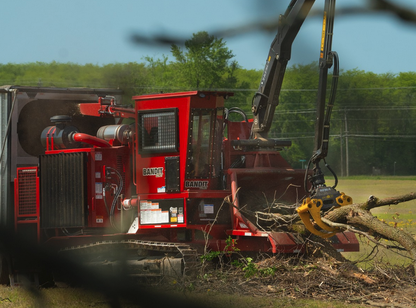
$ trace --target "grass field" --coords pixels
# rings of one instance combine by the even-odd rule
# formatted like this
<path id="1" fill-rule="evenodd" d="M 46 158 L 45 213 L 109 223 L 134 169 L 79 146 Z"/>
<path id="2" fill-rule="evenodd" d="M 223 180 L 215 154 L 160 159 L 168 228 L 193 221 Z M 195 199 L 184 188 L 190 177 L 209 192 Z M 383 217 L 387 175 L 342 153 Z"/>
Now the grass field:
<path id="1" fill-rule="evenodd" d="M 337 189 L 345 193 L 353 198 L 354 203 L 358 203 L 365 202 L 371 194 L 380 199 L 398 196 L 416 191 L 416 177 L 395 177 L 358 177 L 340 178 Z M 372 213 L 380 219 L 383 219 L 387 224 L 401 228 L 414 236 L 416 235 L 416 199 L 408 202 L 398 204 L 374 209 Z M 402 253 L 406 256 L 401 256 L 396 253 L 383 249 L 378 249 L 376 257 L 370 262 L 366 258 L 372 249 L 374 245 L 368 242 L 369 241 L 361 237 L 361 248 L 359 253 L 349 253 L 345 254 L 349 259 L 356 260 L 366 260 L 358 264 L 365 268 L 373 266 L 374 262 L 378 262 L 382 261 L 397 265 L 405 265 L 410 263 L 406 253 Z M 330 179 L 327 184 L 330 184 Z"/>
<path id="2" fill-rule="evenodd" d="M 369 177 L 354 177 L 352 178 L 343 178 L 339 179 L 339 183 L 337 189 L 345 193 L 353 198 L 354 203 L 358 203 L 365 202 L 371 194 L 372 195 L 380 199 L 397 196 L 416 191 L 416 177 L 377 177 L 373 178 Z M 374 209 L 372 213 L 378 217 L 393 225 L 397 222 L 399 227 L 403 228 L 410 232 L 416 231 L 416 199 L 408 202 L 398 204 Z"/>

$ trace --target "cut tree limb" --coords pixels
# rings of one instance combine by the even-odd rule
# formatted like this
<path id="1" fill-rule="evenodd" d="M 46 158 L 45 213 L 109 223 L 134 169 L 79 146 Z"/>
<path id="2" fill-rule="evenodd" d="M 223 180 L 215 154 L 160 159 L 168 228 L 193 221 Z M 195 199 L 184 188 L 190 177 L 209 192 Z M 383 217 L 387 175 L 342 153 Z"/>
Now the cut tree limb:
<path id="1" fill-rule="evenodd" d="M 328 220 L 337 223 L 341 223 L 353 226 L 360 231 L 363 231 L 377 238 L 381 237 L 398 243 L 408 251 L 413 261 L 415 273 L 416 273 L 416 240 L 409 234 L 403 230 L 391 226 L 380 220 L 371 213 L 370 210 L 375 208 L 404 202 L 416 199 L 416 193 L 413 192 L 408 194 L 396 197 L 393 197 L 380 200 L 372 196 L 371 195 L 367 202 L 359 204 L 354 204 L 335 209 L 327 213 L 324 217 Z"/>
<path id="2" fill-rule="evenodd" d="M 413 261 L 414 272 L 416 273 L 416 240 L 408 233 L 401 229 L 390 226 L 372 214 L 370 210 L 379 207 L 398 204 L 416 199 L 416 193 L 412 192 L 401 196 L 379 199 L 371 195 L 366 202 L 348 205 L 339 208 L 335 208 L 325 213 L 323 218 L 329 225 L 338 227 L 342 230 L 349 230 L 372 238 L 372 242 L 382 245 L 379 241 L 382 238 L 399 243 L 410 255 L 410 257 Z M 256 213 L 257 223 L 262 219 L 266 220 L 273 219 L 276 224 L 271 227 L 286 227 L 287 222 L 293 224 L 300 219 L 294 219 L 294 215 L 284 215 L 276 213 L 266 213 Z M 386 249 L 399 248 L 395 246 L 383 245 Z"/>

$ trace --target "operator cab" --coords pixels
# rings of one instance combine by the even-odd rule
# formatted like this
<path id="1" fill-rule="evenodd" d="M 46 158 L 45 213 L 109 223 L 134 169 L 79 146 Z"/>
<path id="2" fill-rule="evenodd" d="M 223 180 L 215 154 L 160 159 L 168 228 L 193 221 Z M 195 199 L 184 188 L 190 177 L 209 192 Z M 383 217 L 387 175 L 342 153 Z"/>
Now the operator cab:
<path id="1" fill-rule="evenodd" d="M 138 96 L 134 97 L 137 120 L 135 148 L 134 155 L 133 172 L 139 211 L 139 222 L 140 228 L 171 228 L 188 227 L 201 229 L 201 225 L 214 220 L 224 198 L 230 192 L 224 189 L 222 183 L 221 160 L 224 114 L 224 101 L 231 93 L 221 92 L 208 92 L 192 91 L 187 92 Z M 230 223 L 229 215 L 224 215 L 223 223 Z"/>
<path id="2" fill-rule="evenodd" d="M 179 193 L 186 190 L 218 189 L 221 166 L 221 148 L 223 124 L 224 97 L 231 93 L 205 92 L 194 91 L 181 93 L 148 95 L 135 97 L 137 116 L 137 141 L 138 148 L 136 158 L 137 165 L 136 169 L 137 189 L 137 194 L 170 193 Z"/>

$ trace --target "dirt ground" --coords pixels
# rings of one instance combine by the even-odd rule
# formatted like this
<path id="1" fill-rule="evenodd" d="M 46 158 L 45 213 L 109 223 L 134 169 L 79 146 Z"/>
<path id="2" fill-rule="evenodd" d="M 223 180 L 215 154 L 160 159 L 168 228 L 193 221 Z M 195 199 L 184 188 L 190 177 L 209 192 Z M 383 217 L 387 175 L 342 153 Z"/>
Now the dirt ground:
<path id="1" fill-rule="evenodd" d="M 268 257 L 264 256 L 257 261 L 246 256 L 230 259 L 225 255 L 220 261 L 200 263 L 194 270 L 194 275 L 183 278 L 156 278 L 152 280 L 141 281 L 134 285 L 127 281 L 119 288 L 113 285 L 109 290 L 117 292 L 113 293 L 101 287 L 86 285 L 69 288 L 58 287 L 27 290 L 26 294 L 22 292 L 24 288 L 0 288 L 0 306 L 5 307 L 139 307 L 163 307 L 167 305 L 171 307 L 221 307 L 234 308 L 259 307 L 308 307 L 323 308 L 332 307 L 336 308 L 381 307 L 392 307 L 407 308 L 416 307 L 416 280 L 413 267 L 395 266 L 377 264 L 370 270 L 362 270 L 350 263 L 343 263 L 330 258 Z M 121 303 L 116 305 L 112 298 Z"/>
<path id="2" fill-rule="evenodd" d="M 257 262 L 252 261 L 238 262 L 237 266 L 228 264 L 217 263 L 215 268 L 209 268 L 201 269 L 197 279 L 186 282 L 183 286 L 197 292 L 207 293 L 215 292 L 287 299 L 294 299 L 333 300 L 353 304 L 362 304 L 380 307 L 416 307 L 416 278 L 413 272 L 413 267 L 376 266 L 371 270 L 364 271 L 356 268 L 350 264 L 341 263 L 333 260 L 322 259 L 304 260 L 270 257 Z"/>

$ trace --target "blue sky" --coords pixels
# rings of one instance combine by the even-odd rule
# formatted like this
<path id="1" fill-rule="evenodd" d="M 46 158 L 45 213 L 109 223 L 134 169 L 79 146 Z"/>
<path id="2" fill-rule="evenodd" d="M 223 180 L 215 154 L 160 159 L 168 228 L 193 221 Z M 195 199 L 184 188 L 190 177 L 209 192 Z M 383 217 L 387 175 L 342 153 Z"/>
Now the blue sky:
<path id="1" fill-rule="evenodd" d="M 243 25 L 250 22 L 275 18 L 285 10 L 289 0 L 154 0 L 120 0 L 116 1 L 104 0 L 12 0 L 3 7 L 0 23 L 3 35 L 0 63 L 52 62 L 70 62 L 82 64 L 89 63 L 101 65 L 110 63 L 143 62 L 145 56 L 160 58 L 164 55 L 170 56 L 169 46 L 140 45 L 132 43 L 131 36 L 134 32 L 149 36 L 157 34 L 172 35 L 187 39 L 194 33 L 201 31 L 211 32 Z M 396 73 L 404 71 L 416 71 L 416 24 L 407 24 L 388 14 L 372 14 L 340 16 L 335 19 L 333 49 L 340 55 L 340 65 L 343 70 L 356 69 L 378 73 Z M 276 33 L 263 33 L 256 32 L 234 37 L 224 38 L 239 64 L 245 69 L 263 69 L 270 45 Z M 294 44 L 291 64 L 298 63 L 306 64 L 318 59 L 321 28 L 321 17 L 313 17 L 306 20 Z M 363 0 L 337 0 L 337 8 L 363 6 L 369 2 Z M 395 0 L 395 2 L 416 10 L 416 0 Z M 325 1 L 317 0 L 314 8 L 319 9 Z"/>

